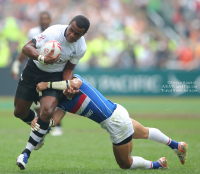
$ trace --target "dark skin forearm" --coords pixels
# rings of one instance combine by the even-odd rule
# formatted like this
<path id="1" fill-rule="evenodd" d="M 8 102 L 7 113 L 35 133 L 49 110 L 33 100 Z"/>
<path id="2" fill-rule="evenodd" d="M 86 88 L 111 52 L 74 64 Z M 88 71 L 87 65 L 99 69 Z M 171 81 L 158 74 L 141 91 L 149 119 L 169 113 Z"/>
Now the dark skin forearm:
<path id="1" fill-rule="evenodd" d="M 74 69 L 76 65 L 73 64 L 69 61 L 68 61 L 63 71 L 63 80 L 69 80 L 73 79 L 74 71 Z"/>
<path id="2" fill-rule="evenodd" d="M 41 54 L 36 50 L 36 47 L 32 40 L 31 40 L 23 47 L 22 51 L 25 55 L 34 60 L 38 60 L 38 56 Z M 52 64 L 58 62 L 56 61 L 60 59 L 60 53 L 59 53 L 56 55 L 54 55 L 54 49 L 56 48 L 52 48 L 52 49 L 49 53 L 44 56 L 44 63 L 48 64 Z"/>
<path id="3" fill-rule="evenodd" d="M 31 39 L 26 45 L 25 44 L 22 50 L 22 51 L 25 55 L 34 60 L 37 60 L 39 55 L 39 53 L 36 49 L 35 45 L 32 41 Z"/>
<path id="4" fill-rule="evenodd" d="M 76 65 L 71 63 L 72 62 L 68 61 L 64 69 L 63 74 L 63 80 L 72 80 L 73 78 L 74 73 L 74 69 Z M 67 98 L 72 98 L 75 92 L 72 88 L 69 88 L 65 90 L 64 95 L 66 95 Z"/>

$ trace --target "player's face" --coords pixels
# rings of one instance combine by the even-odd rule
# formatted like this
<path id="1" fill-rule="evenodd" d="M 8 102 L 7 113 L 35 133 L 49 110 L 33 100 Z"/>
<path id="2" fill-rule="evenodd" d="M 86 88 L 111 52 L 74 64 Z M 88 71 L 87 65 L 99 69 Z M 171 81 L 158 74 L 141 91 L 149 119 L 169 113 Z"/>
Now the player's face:
<path id="1" fill-rule="evenodd" d="M 48 15 L 46 14 L 44 14 L 40 16 L 40 24 L 42 31 L 43 31 L 48 28 L 51 22 L 51 21 Z"/>
<path id="2" fill-rule="evenodd" d="M 85 30 L 84 28 L 82 29 L 81 29 L 76 26 L 76 22 L 74 21 L 68 26 L 65 36 L 67 41 L 71 43 L 76 42 L 79 38 L 85 34 L 85 32 L 84 34 Z"/>

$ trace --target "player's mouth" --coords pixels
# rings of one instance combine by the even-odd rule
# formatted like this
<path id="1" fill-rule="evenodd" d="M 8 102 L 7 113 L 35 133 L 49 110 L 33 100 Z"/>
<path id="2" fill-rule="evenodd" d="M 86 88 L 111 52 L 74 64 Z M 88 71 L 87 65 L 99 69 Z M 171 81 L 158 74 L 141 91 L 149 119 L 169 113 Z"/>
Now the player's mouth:
<path id="1" fill-rule="evenodd" d="M 66 35 L 66 37 L 67 41 L 71 43 L 76 41 L 68 35 Z"/>

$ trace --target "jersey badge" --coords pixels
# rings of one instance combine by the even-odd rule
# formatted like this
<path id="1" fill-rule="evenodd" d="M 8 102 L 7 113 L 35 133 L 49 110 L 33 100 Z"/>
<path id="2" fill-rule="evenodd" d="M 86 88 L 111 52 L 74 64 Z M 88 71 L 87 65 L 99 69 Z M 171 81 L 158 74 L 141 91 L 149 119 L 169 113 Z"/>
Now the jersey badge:
<path id="1" fill-rule="evenodd" d="M 73 58 L 75 56 L 76 52 L 77 51 L 73 51 L 69 56 L 71 58 Z"/>
<path id="2" fill-rule="evenodd" d="M 90 108 L 89 110 L 86 114 L 85 117 L 90 117 L 93 113 L 93 112 Z"/>

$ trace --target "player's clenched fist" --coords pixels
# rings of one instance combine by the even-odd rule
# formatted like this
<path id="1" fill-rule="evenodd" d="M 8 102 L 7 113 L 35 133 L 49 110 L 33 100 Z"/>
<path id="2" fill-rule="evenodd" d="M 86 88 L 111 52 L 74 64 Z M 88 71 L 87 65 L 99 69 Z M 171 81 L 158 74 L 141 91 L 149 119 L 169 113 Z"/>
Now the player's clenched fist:
<path id="1" fill-rule="evenodd" d="M 48 88 L 48 82 L 41 82 L 37 84 L 36 89 L 38 92 L 42 92 L 40 91 L 44 90 Z"/>
<path id="2" fill-rule="evenodd" d="M 82 81 L 76 78 L 72 79 L 74 80 L 68 80 L 69 86 L 66 90 L 65 89 L 63 93 L 67 96 L 66 97 L 69 99 L 71 99 L 75 93 L 79 92 L 79 89 L 82 83 Z"/>

